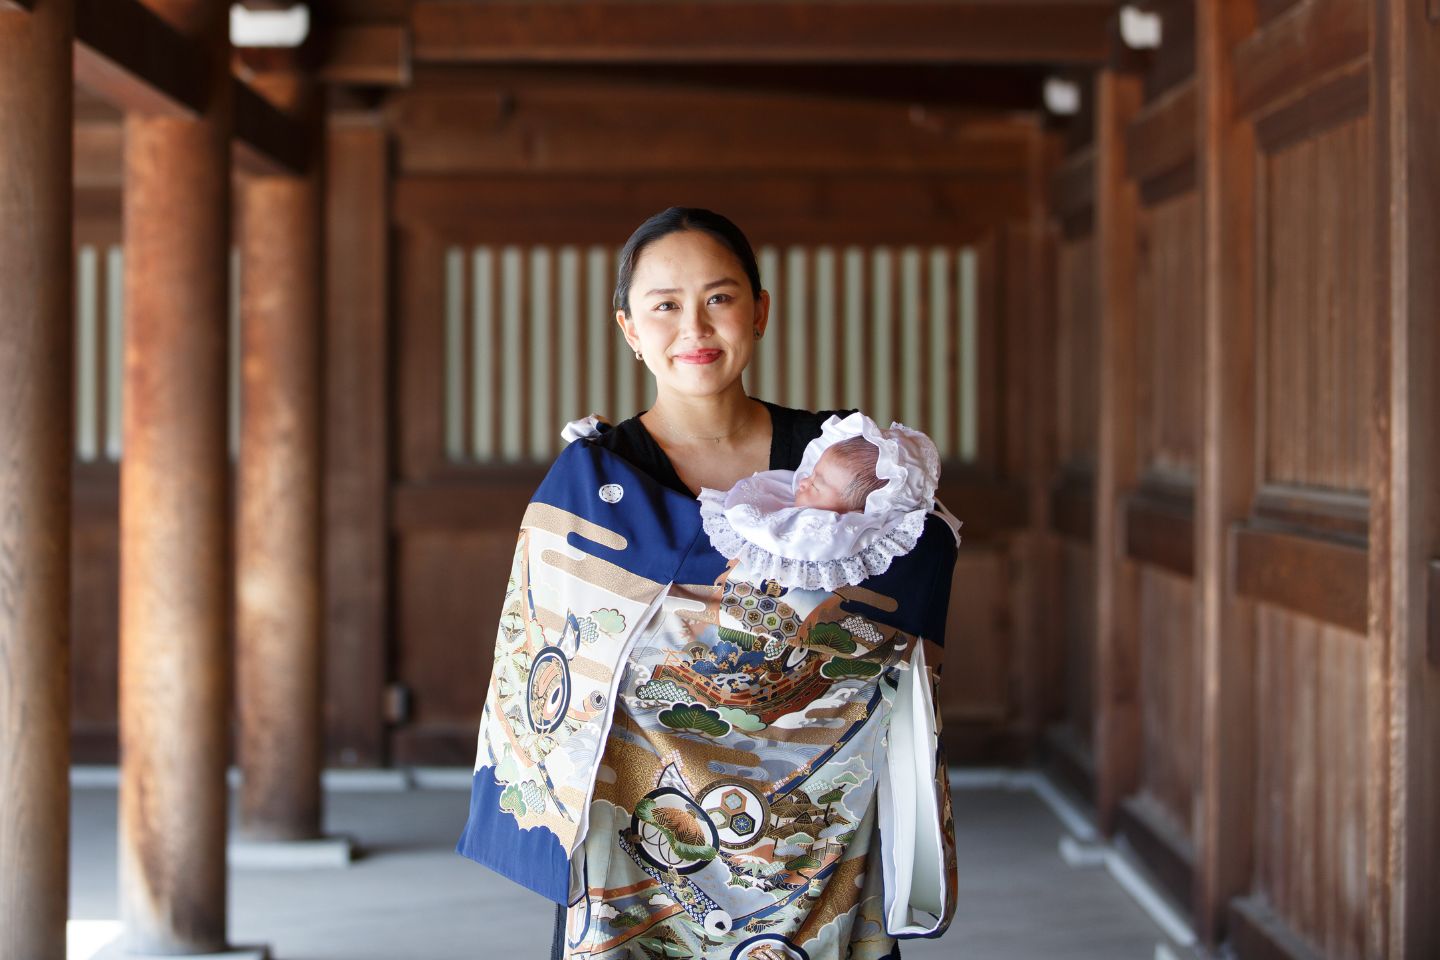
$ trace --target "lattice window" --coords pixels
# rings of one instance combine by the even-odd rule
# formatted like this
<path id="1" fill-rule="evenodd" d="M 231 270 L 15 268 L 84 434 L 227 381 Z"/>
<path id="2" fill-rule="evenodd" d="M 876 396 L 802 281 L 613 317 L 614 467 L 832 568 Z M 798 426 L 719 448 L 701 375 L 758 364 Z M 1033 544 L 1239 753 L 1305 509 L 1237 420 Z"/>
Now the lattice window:
<path id="1" fill-rule="evenodd" d="M 965 248 L 762 247 L 758 252 L 762 279 L 772 296 L 771 324 L 745 377 L 749 393 L 788 406 L 816 409 L 858 407 L 887 425 L 892 418 L 929 432 L 946 459 L 974 460 L 977 446 L 977 268 L 975 251 Z M 547 461 L 560 450 L 559 428 L 567 421 L 597 411 L 619 420 L 646 408 L 653 400 L 653 380 L 626 348 L 610 308 L 618 250 L 604 248 L 451 246 L 445 259 L 444 430 L 446 456 L 455 463 Z"/>

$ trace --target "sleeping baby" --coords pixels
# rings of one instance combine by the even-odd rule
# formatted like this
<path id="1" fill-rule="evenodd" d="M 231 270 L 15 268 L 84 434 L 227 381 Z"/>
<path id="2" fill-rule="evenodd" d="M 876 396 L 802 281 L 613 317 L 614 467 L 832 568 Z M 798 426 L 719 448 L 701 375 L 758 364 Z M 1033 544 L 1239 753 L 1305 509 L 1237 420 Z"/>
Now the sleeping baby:
<path id="1" fill-rule="evenodd" d="M 939 476 L 939 457 L 934 443 L 923 433 L 893 422 L 886 430 L 860 412 L 843 417 L 834 414 L 823 424 L 821 436 L 809 443 L 797 471 L 762 471 L 738 482 L 728 491 L 702 487 L 698 498 L 705 531 L 718 552 L 735 563 L 731 577 L 757 583 L 766 579 L 787 588 L 831 591 L 842 585 L 855 585 L 888 569 L 893 558 L 912 551 L 921 536 L 928 513 L 935 512 L 950 528 L 958 543 L 960 522 L 934 498 Z"/>

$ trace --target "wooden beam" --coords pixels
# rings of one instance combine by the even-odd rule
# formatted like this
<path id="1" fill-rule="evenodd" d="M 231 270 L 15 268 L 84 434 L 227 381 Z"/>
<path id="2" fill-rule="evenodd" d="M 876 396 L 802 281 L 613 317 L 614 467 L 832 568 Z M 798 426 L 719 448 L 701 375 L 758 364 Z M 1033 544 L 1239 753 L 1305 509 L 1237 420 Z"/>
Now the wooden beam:
<path id="1" fill-rule="evenodd" d="M 1363 116 L 1370 110 L 1370 66 L 1362 61 L 1347 67 L 1294 100 L 1290 100 L 1258 117 L 1256 124 L 1257 142 L 1262 150 L 1273 153 L 1301 140 L 1315 136 L 1324 130 Z"/>
<path id="2" fill-rule="evenodd" d="M 1254 630 L 1252 605 L 1235 595 L 1231 578 L 1230 527 L 1248 516 L 1256 493 L 1255 217 L 1255 143 L 1250 124 L 1235 119 L 1235 45 L 1253 33 L 1256 13 L 1253 0 L 1196 4 L 1196 145 L 1201 212 L 1202 310 L 1201 440 L 1196 471 L 1195 633 L 1201 672 L 1200 762 L 1197 770 L 1195 916 L 1198 935 L 1213 948 L 1224 938 L 1230 900 L 1248 891 L 1252 885 L 1255 742 Z"/>
<path id="3" fill-rule="evenodd" d="M 1120 803 L 1138 785 L 1140 757 L 1139 647 L 1138 642 L 1139 579 L 1137 566 L 1125 554 L 1120 521 L 1124 495 L 1138 480 L 1136 445 L 1137 386 L 1135 261 L 1138 189 L 1125 170 L 1124 135 L 1141 104 L 1142 78 L 1136 73 L 1107 66 L 1096 80 L 1095 169 L 1096 315 L 1100 318 L 1098 343 L 1099 415 L 1095 493 L 1096 635 L 1094 693 L 1095 804 L 1101 828 L 1108 834 L 1114 827 Z"/>
<path id="4" fill-rule="evenodd" d="M 606 89 L 620 96 L 657 90 L 818 98 L 856 103 L 879 102 L 963 108 L 988 111 L 1035 111 L 1041 108 L 1046 71 L 1040 67 L 1010 64 L 872 64 L 859 69 L 838 64 L 766 64 L 692 63 L 657 65 L 615 63 L 607 64 L 537 64 L 426 66 L 415 69 L 412 90 L 425 91 L 459 88 L 520 95 L 524 92 L 556 88 L 575 90 Z"/>
<path id="5" fill-rule="evenodd" d="M 136 0 L 76 0 L 75 83 L 127 113 L 194 118 L 205 110 L 211 95 L 208 78 L 211 72 L 209 62 L 177 29 Z M 264 100 L 247 84 L 232 77 L 236 162 L 249 173 L 300 173 L 308 164 L 308 144 L 293 121 Z"/>
<path id="6" fill-rule="evenodd" d="M 906 0 L 894 3 L 704 2 L 660 2 L 656 0 L 560 0 L 544 3 L 508 0 L 478 4 L 461 0 L 422 0 L 412 7 L 411 21 L 417 61 L 458 63 L 579 62 L 685 63 L 706 62 L 790 62 L 875 63 L 879 62 L 1099 63 L 1105 55 L 1113 3 L 1045 2 L 991 3 L 962 0 Z"/>
<path id="7" fill-rule="evenodd" d="M 266 100 L 249 85 L 237 79 L 233 79 L 234 128 L 233 150 L 235 167 L 246 173 L 260 175 L 302 174 L 309 168 L 314 150 L 313 139 L 301 123 Z"/>
<path id="8" fill-rule="evenodd" d="M 1370 406 L 1371 514 L 1370 607 L 1374 643 L 1365 695 L 1369 722 L 1367 780 L 1385 782 L 1367 791 L 1367 807 L 1374 807 L 1379 848 L 1374 850 L 1366 871 L 1379 895 L 1373 898 L 1366 928 L 1377 927 L 1367 943 L 1369 953 L 1409 960 L 1440 956 L 1440 809 L 1440 558 L 1440 436 L 1434 420 L 1440 397 L 1435 371 L 1440 368 L 1440 279 L 1431 267 L 1440 248 L 1440 225 L 1433 213 L 1440 201 L 1440 187 L 1433 173 L 1440 151 L 1440 131 L 1434 93 L 1440 86 L 1440 4 L 1379 0 L 1372 8 L 1374 163 L 1378 254 L 1374 269 L 1385 295 L 1374 306 L 1375 390 Z"/>
<path id="9" fill-rule="evenodd" d="M 785 174 L 736 177 L 732 175 L 554 176 L 412 177 L 396 180 L 393 195 L 394 218 L 402 226 L 439 232 L 458 243 L 551 243 L 562 237 L 573 243 L 620 243 L 646 217 L 675 203 L 723 210 L 745 229 L 755 243 L 966 243 L 1000 221 L 1023 214 L 1027 200 L 1023 170 L 1014 178 L 967 178 L 842 174 Z"/>
<path id="10" fill-rule="evenodd" d="M 136 0 L 75 0 L 76 31 L 75 82 L 117 106 L 133 112 L 193 118 L 204 110 L 209 95 L 206 61 L 183 35 L 154 12 Z"/>
<path id="11" fill-rule="evenodd" d="M 1157 496 L 1141 491 L 1126 498 L 1124 509 L 1126 555 L 1133 560 L 1164 569 L 1185 577 L 1194 576 L 1194 513 L 1193 500 Z"/>
<path id="12" fill-rule="evenodd" d="M 1143 107 L 1126 133 L 1126 152 L 1128 173 L 1138 181 L 1152 180 L 1178 167 L 1194 163 L 1196 115 L 1195 85 L 1190 80 L 1179 84 Z"/>
<path id="13" fill-rule="evenodd" d="M 1234 49 L 1236 88 L 1233 109 L 1243 116 L 1251 116 L 1304 89 L 1333 71 L 1370 54 L 1368 5 L 1350 0 L 1312 0 L 1296 5 L 1245 38 Z"/>
<path id="14" fill-rule="evenodd" d="M 1363 635 L 1367 630 L 1366 569 L 1366 548 L 1363 542 L 1305 535 L 1240 524 L 1235 527 L 1235 589 L 1242 595 L 1257 601 L 1276 605 Z"/>
<path id="15" fill-rule="evenodd" d="M 412 65 L 409 27 L 397 24 L 356 24 L 352 25 L 338 25 L 321 33 L 315 44 L 315 76 L 323 83 L 392 87 L 407 86 L 412 80 Z"/>
<path id="16" fill-rule="evenodd" d="M 392 99 L 386 111 L 397 137 L 399 175 L 479 173 L 576 174 L 710 172 L 876 171 L 945 173 L 958 178 L 976 174 L 1020 176 L 1025 168 L 1031 124 L 1022 119 L 978 115 L 972 111 L 803 96 L 771 96 L 730 92 L 699 92 L 593 85 L 579 87 L 481 93 L 451 90 L 405 92 Z M 732 128 L 732 118 L 744 116 L 743 129 Z"/>

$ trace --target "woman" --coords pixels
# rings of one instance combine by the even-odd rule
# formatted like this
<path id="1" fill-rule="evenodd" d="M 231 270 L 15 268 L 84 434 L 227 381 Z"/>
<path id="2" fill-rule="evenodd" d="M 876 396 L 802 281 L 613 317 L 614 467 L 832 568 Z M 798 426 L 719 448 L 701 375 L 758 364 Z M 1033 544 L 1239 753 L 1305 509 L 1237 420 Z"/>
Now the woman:
<path id="1" fill-rule="evenodd" d="M 702 531 L 695 492 L 702 486 L 724 489 L 758 470 L 795 468 L 827 415 L 786 409 L 746 396 L 740 378 L 766 328 L 769 304 L 750 245 L 733 223 L 706 210 L 671 208 L 643 223 L 622 251 L 615 297 L 616 317 L 627 343 L 656 379 L 656 401 L 648 411 L 565 448 L 526 511 L 505 600 L 477 758 L 470 817 L 457 849 L 562 904 L 555 954 L 581 958 L 674 957 L 831 960 L 896 956 L 895 935 L 938 936 L 953 910 L 953 841 L 943 763 L 936 760 L 928 657 L 938 656 L 954 558 L 950 529 L 937 518 L 913 551 L 880 576 L 831 593 L 734 582 Z"/>

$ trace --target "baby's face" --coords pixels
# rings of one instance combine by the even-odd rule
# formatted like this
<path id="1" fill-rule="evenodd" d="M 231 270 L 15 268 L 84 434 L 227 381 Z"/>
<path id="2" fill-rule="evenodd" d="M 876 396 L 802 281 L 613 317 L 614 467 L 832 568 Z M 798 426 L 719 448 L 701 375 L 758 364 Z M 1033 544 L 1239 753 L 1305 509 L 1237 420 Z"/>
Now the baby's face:
<path id="1" fill-rule="evenodd" d="M 855 477 L 828 449 L 820 458 L 811 474 L 800 481 L 796 488 L 795 503 L 796 507 L 807 507 L 825 509 L 843 513 L 852 510 L 845 498 L 845 492 Z"/>

